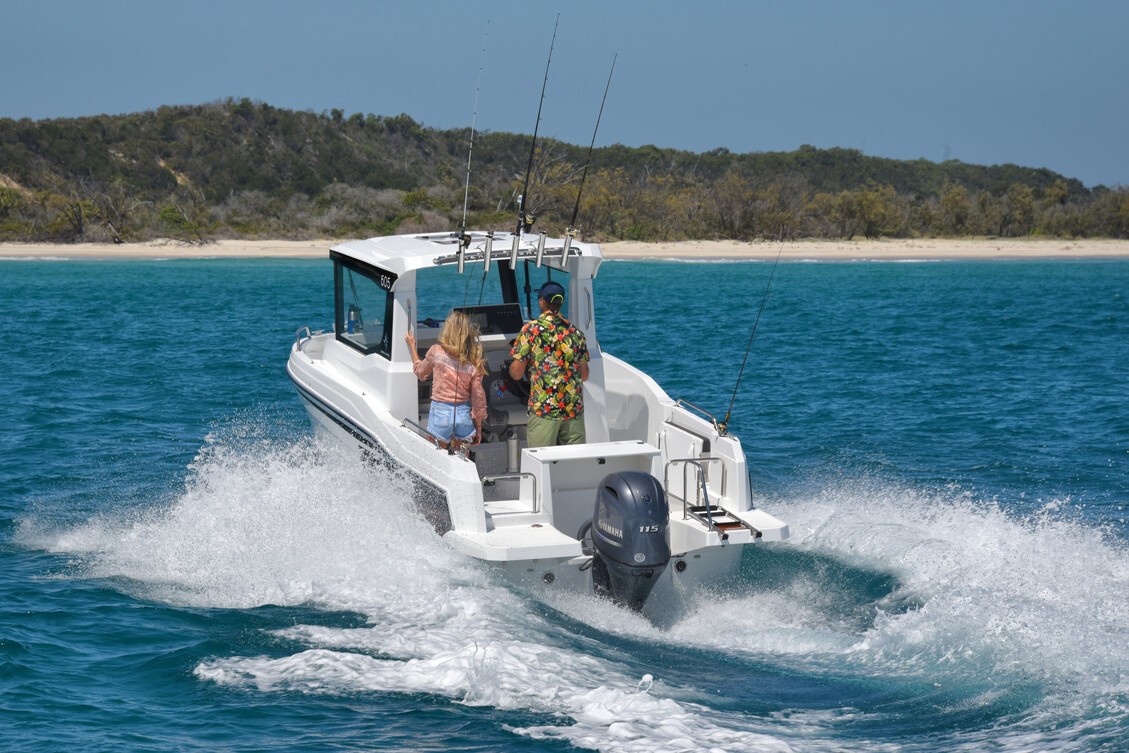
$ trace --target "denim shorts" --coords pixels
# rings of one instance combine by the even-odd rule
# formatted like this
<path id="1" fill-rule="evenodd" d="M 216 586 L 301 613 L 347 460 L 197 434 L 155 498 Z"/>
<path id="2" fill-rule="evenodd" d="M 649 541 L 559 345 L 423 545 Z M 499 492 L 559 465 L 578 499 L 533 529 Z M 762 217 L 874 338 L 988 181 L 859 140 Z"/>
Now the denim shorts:
<path id="1" fill-rule="evenodd" d="M 447 442 L 453 439 L 468 440 L 474 437 L 475 429 L 471 414 L 470 403 L 452 404 L 432 401 L 428 419 L 428 431 L 440 441 Z"/>

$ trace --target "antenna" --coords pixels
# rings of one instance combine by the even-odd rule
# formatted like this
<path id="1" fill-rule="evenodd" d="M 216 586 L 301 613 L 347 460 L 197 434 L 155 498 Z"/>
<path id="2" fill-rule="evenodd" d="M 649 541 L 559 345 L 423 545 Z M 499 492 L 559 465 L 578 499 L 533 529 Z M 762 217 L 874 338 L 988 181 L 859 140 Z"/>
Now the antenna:
<path id="1" fill-rule="evenodd" d="M 525 209 L 527 201 L 530 177 L 532 171 L 541 114 L 547 82 L 548 73 L 558 27 L 560 14 L 558 12 L 556 20 L 544 77 L 541 95 L 531 148 L 522 195 L 518 198 L 519 208 L 519 221 L 516 234 L 519 238 L 524 230 L 531 229 L 534 219 L 526 215 Z"/>

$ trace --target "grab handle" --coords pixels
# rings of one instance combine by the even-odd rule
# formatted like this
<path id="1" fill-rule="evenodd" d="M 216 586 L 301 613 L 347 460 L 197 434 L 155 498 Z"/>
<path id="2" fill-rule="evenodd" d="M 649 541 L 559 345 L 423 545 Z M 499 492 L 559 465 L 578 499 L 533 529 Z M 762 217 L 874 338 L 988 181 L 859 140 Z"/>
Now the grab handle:
<path id="1" fill-rule="evenodd" d="M 694 410 L 706 417 L 708 417 L 713 425 L 714 429 L 720 431 L 716 417 L 712 414 L 705 410 L 681 398 L 676 401 L 677 405 L 685 406 Z"/>
<path id="2" fill-rule="evenodd" d="M 298 328 L 295 335 L 296 341 L 296 348 L 300 353 L 305 342 L 312 338 L 311 332 L 309 326 L 305 326 Z M 305 338 L 302 337 L 303 330 L 305 333 Z"/>

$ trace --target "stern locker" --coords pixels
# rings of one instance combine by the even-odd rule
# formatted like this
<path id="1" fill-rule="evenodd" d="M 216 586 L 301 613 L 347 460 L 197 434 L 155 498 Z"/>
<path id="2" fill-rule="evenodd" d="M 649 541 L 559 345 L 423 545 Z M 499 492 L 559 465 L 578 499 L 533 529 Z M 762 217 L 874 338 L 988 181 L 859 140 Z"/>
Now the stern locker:
<path id="1" fill-rule="evenodd" d="M 569 535 L 575 535 L 583 524 L 593 516 L 596 492 L 601 481 L 609 474 L 625 471 L 642 471 L 661 479 L 659 451 L 653 446 L 640 441 L 623 441 L 567 446 L 546 447 L 522 450 L 521 471 L 531 473 L 539 487 L 539 497 L 554 526 Z"/>

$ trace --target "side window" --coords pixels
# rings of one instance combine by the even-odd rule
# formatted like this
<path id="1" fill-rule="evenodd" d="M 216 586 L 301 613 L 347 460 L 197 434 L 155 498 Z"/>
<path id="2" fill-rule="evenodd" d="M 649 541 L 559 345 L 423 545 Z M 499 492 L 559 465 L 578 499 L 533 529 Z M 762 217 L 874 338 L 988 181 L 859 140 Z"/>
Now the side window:
<path id="1" fill-rule="evenodd" d="M 391 358 L 391 346 L 393 301 L 392 288 L 396 279 L 395 275 L 344 257 L 334 255 L 335 273 L 335 330 L 337 339 L 366 354 L 379 353 L 387 358 Z"/>

